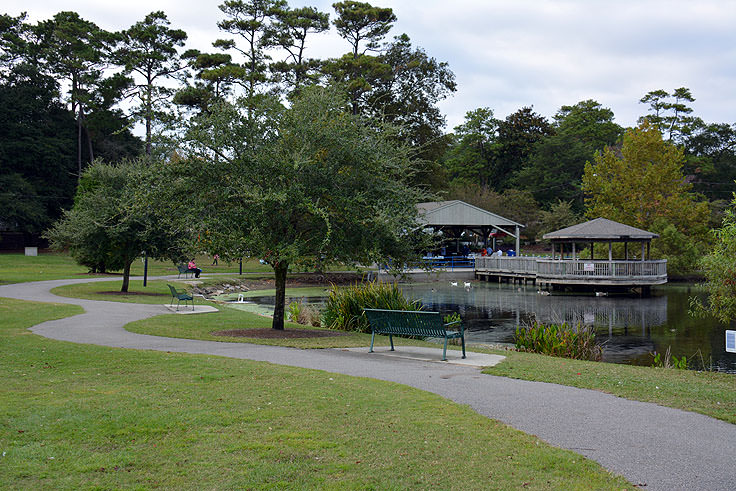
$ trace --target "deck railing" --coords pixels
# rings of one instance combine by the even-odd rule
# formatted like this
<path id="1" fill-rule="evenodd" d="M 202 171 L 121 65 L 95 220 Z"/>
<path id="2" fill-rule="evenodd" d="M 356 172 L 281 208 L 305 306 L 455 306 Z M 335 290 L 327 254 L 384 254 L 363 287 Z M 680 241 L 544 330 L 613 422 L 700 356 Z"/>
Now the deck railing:
<path id="1" fill-rule="evenodd" d="M 599 278 L 659 277 L 666 277 L 667 272 L 666 265 L 666 260 L 646 261 L 614 261 L 590 260 L 573 260 L 565 261 L 541 259 L 537 261 L 538 270 L 537 274 L 541 277 L 561 278 L 566 277 Z"/>
<path id="2" fill-rule="evenodd" d="M 523 274 L 533 274 L 537 272 L 537 264 L 538 258 L 532 257 L 508 257 L 486 256 L 476 258 L 476 262 L 475 266 L 476 270 L 484 270 Z"/>
<path id="3" fill-rule="evenodd" d="M 616 279 L 641 278 L 666 279 L 667 273 L 667 260 L 641 261 L 633 260 L 629 261 L 617 260 L 613 261 L 601 260 L 555 260 L 543 258 L 527 257 L 504 257 L 489 256 L 476 259 L 475 271 L 482 272 L 533 275 L 539 278 L 560 279 Z"/>

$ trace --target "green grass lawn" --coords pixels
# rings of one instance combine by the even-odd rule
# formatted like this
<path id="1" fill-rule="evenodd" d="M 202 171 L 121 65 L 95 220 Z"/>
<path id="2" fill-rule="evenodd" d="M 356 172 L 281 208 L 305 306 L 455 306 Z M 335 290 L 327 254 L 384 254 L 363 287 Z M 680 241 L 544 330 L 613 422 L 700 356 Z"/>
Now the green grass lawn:
<path id="1" fill-rule="evenodd" d="M 653 368 L 570 360 L 529 353 L 508 351 L 501 353 L 508 358 L 496 367 L 485 369 L 489 374 L 598 390 L 626 398 L 697 412 L 736 424 L 736 376 L 729 374 Z M 277 345 L 304 348 L 332 348 L 369 346 L 371 336 L 354 332 L 344 337 L 295 339 L 268 339 L 212 336 L 212 331 L 271 327 L 271 319 L 254 314 L 223 307 L 218 314 L 211 316 L 161 316 L 129 324 L 126 328 L 136 333 L 182 338 Z M 144 303 L 168 303 L 168 290 L 164 281 L 153 281 L 145 290 L 139 282 L 132 282 L 131 290 L 158 294 L 160 296 L 136 295 L 123 296 L 97 293 L 115 287 L 118 283 L 89 283 L 57 288 L 53 293 L 89 299 L 125 301 Z M 289 295 L 311 295 L 321 288 L 289 288 Z M 398 339 L 397 345 L 416 345 L 437 347 L 437 345 L 416 340 Z M 245 297 L 274 294 L 268 290 L 246 292 Z M 377 336 L 375 345 L 387 347 L 388 341 L 385 336 Z M 287 323 L 287 328 L 305 328 L 296 324 Z M 474 351 L 486 351 L 473 347 Z"/>
<path id="2" fill-rule="evenodd" d="M 0 254 L 0 284 L 84 277 L 97 277 L 106 275 L 88 275 L 88 268 L 78 265 L 68 254 L 45 253 L 34 257 L 17 254 Z M 238 277 L 239 267 L 238 263 L 227 264 L 221 260 L 217 266 L 211 265 L 212 261 L 208 256 L 201 255 L 195 259 L 198 265 L 206 273 L 231 273 Z M 156 261 L 150 260 L 148 270 L 148 276 L 158 276 L 179 274 L 174 263 L 167 261 Z M 273 269 L 269 266 L 260 264 L 257 260 L 253 259 L 243 262 L 243 272 L 271 274 Z M 132 276 L 143 275 L 143 260 L 137 260 L 132 263 L 131 272 Z M 110 274 L 122 277 L 122 271 L 117 271 Z"/>
<path id="3" fill-rule="evenodd" d="M 210 489 L 217 488 L 258 489 L 270 488 L 305 489 L 634 489 L 629 483 L 579 455 L 553 447 L 438 396 L 397 384 L 262 363 L 209 356 L 115 349 L 53 341 L 31 334 L 26 328 L 41 321 L 79 312 L 77 307 L 0 299 L 0 370 L 4 375 L 0 398 L 0 489 Z"/>
<path id="4" fill-rule="evenodd" d="M 188 285 L 182 281 L 172 280 L 152 280 L 147 282 L 147 286 L 143 287 L 143 280 L 131 280 L 129 286 L 129 292 L 125 293 L 120 292 L 122 280 L 98 282 L 81 283 L 54 288 L 50 291 L 58 296 L 96 300 L 148 304 L 169 304 L 171 299 L 171 294 L 167 284 L 171 284 L 178 290 L 188 290 Z M 194 301 L 199 304 L 205 303 L 200 296 Z"/>
<path id="5" fill-rule="evenodd" d="M 645 367 L 557 358 L 538 354 L 508 351 L 501 353 L 508 357 L 497 366 L 485 369 L 484 373 L 526 380 L 545 382 L 590 389 L 598 390 L 629 399 L 653 403 L 696 412 L 736 424 L 736 375 L 720 373 Z"/>

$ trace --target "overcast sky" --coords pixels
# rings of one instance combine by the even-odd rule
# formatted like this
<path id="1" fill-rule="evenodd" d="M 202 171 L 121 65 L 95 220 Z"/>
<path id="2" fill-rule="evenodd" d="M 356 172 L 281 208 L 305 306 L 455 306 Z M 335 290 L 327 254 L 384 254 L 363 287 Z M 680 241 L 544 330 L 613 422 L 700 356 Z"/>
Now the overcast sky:
<path id="1" fill-rule="evenodd" d="M 570 105 L 585 99 L 594 99 L 613 110 L 619 124 L 630 127 L 647 109 L 637 101 L 649 90 L 689 87 L 696 100 L 693 113 L 708 122 L 736 123 L 736 0 L 694 0 L 675 1 L 629 0 L 603 1 L 593 0 L 383 0 L 369 3 L 393 8 L 398 20 L 389 36 L 407 33 L 414 43 L 439 61 L 446 61 L 457 77 L 458 91 L 440 105 L 448 120 L 448 130 L 461 123 L 466 112 L 481 107 L 490 107 L 498 118 L 502 118 L 524 106 L 533 105 L 535 111 L 551 118 L 562 105 Z M 217 30 L 216 22 L 222 19 L 218 6 L 222 1 L 162 0 L 112 2 L 97 0 L 4 0 L 2 11 L 14 15 L 27 10 L 31 22 L 49 18 L 61 10 L 72 10 L 106 30 L 120 30 L 128 27 L 153 10 L 164 10 L 175 28 L 185 29 L 189 36 L 188 47 L 211 51 L 211 41 L 225 36 Z M 348 44 L 337 36 L 333 28 L 329 34 L 316 35 L 309 41 L 309 56 L 322 58 L 338 56 L 349 50 Z M 289 0 L 292 6 L 312 5 L 333 15 L 332 1 Z"/>

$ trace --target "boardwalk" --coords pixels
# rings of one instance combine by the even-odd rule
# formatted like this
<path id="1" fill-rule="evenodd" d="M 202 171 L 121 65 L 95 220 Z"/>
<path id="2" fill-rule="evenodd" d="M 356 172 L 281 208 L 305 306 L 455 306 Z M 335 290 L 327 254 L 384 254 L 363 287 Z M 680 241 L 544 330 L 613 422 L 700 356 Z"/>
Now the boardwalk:
<path id="1" fill-rule="evenodd" d="M 475 267 L 475 274 L 478 279 L 503 278 L 530 280 L 540 284 L 622 287 L 649 287 L 667 283 L 667 262 L 663 260 L 634 261 L 612 260 L 556 260 L 538 257 L 503 257 L 489 256 L 476 258 Z"/>

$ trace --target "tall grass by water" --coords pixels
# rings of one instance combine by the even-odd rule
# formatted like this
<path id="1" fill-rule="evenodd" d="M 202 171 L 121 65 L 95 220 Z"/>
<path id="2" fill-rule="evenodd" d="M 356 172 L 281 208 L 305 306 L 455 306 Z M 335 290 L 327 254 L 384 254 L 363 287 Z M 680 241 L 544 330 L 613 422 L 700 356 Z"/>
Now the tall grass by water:
<path id="1" fill-rule="evenodd" d="M 422 306 L 419 300 L 407 299 L 397 284 L 391 283 L 370 282 L 362 284 L 355 284 L 348 287 L 338 289 L 333 285 L 329 292 L 323 315 L 325 326 L 331 329 L 349 331 L 370 332 L 370 326 L 362 310 L 368 308 L 398 310 L 421 310 Z"/>
<path id="2" fill-rule="evenodd" d="M 554 324 L 545 324 L 535 321 L 532 325 L 516 327 L 515 341 L 517 350 L 546 354 L 553 356 L 584 360 L 599 361 L 602 357 L 602 347 L 596 342 L 594 328 L 580 324 L 573 326 L 566 323 Z"/>

